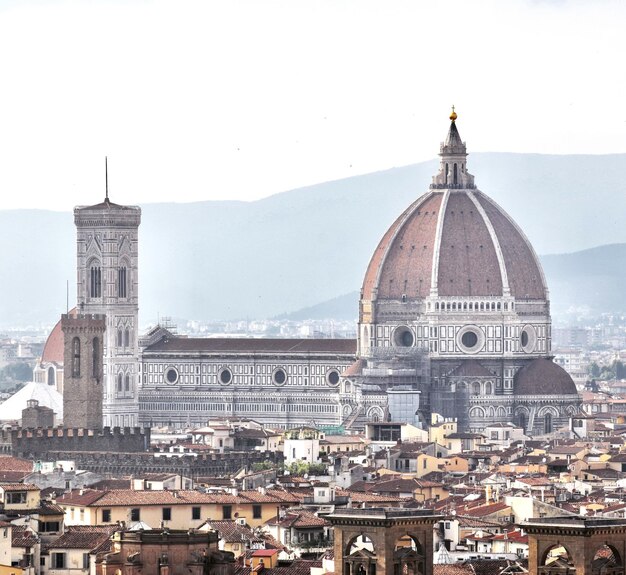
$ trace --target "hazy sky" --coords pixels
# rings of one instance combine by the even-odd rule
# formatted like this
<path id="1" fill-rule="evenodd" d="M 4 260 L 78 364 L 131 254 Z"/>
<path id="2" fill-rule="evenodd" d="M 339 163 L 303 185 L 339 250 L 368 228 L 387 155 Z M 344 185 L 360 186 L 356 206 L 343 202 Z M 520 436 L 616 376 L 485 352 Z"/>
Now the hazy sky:
<path id="1" fill-rule="evenodd" d="M 0 1 L 0 209 L 34 207 L 67 210 L 74 205 L 99 202 L 104 196 L 104 155 L 108 155 L 111 200 L 123 203 L 225 199 L 251 200 L 296 187 L 434 158 L 446 131 L 450 104 L 456 104 L 459 130 L 471 150 L 555 153 L 625 153 L 626 1 L 552 1 L 236 0 L 214 1 Z"/>

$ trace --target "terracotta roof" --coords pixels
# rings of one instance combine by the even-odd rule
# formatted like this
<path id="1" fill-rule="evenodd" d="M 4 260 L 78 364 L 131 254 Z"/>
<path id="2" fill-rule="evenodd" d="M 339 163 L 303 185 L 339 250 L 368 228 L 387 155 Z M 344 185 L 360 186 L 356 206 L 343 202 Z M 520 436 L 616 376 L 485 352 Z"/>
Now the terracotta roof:
<path id="1" fill-rule="evenodd" d="M 12 547 L 26 548 L 33 547 L 39 542 L 39 539 L 35 533 L 31 530 L 25 526 L 13 525 L 12 532 Z"/>
<path id="2" fill-rule="evenodd" d="M 117 526 L 68 526 L 63 534 L 43 547 L 42 552 L 46 553 L 51 550 L 62 549 L 82 549 L 90 551 L 101 546 L 103 542 L 109 539 L 113 532 L 118 529 Z"/>
<path id="3" fill-rule="evenodd" d="M 242 525 L 233 520 L 207 520 L 206 525 L 211 528 L 218 531 L 221 539 L 227 543 L 240 542 L 243 540 L 254 541 L 263 541 L 263 539 L 257 537 L 248 525 Z"/>
<path id="4" fill-rule="evenodd" d="M 7 491 L 40 491 L 40 488 L 36 485 L 32 484 L 16 483 L 0 483 L 0 489 Z"/>
<path id="5" fill-rule="evenodd" d="M 464 512 L 465 515 L 476 517 L 481 517 L 486 516 L 505 510 L 511 510 L 510 506 L 503 502 L 499 502 L 491 504 L 472 508 L 466 508 Z"/>
<path id="6" fill-rule="evenodd" d="M 358 359 L 342 372 L 342 377 L 348 377 L 357 375 L 361 375 L 363 369 L 367 364 L 366 360 L 362 359 Z"/>
<path id="7" fill-rule="evenodd" d="M 302 510 L 303 511 L 298 510 L 297 512 L 289 511 L 282 517 L 277 520 L 277 516 L 267 521 L 268 524 L 273 525 L 278 524 L 283 527 L 303 528 L 316 528 L 323 527 L 330 524 L 326 520 L 318 516 L 311 512 Z"/>
<path id="8" fill-rule="evenodd" d="M 514 393 L 519 396 L 532 395 L 577 395 L 577 391 L 576 386 L 570 375 L 561 367 L 557 364 L 547 359 L 540 358 L 530 362 L 517 372 L 514 379 Z"/>
<path id="9" fill-rule="evenodd" d="M 265 338 L 261 339 L 253 338 L 194 338 L 172 337 L 165 338 L 154 344 L 147 347 L 144 351 L 150 352 L 154 351 L 165 352 L 171 351 L 176 352 L 196 351 L 237 354 L 242 353 L 250 354 L 259 353 L 273 353 L 296 354 L 319 353 L 356 355 L 356 340 L 352 339 L 277 339 Z"/>
<path id="10" fill-rule="evenodd" d="M 2 472 L 11 471 L 17 471 L 32 472 L 34 467 L 33 461 L 24 459 L 17 458 L 12 456 L 0 455 L 0 469 Z"/>

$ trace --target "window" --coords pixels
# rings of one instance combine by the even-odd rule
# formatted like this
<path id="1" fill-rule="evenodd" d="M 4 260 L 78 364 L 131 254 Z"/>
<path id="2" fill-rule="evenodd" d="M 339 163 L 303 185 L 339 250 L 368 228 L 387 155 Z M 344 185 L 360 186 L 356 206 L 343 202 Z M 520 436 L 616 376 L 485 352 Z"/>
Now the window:
<path id="1" fill-rule="evenodd" d="M 93 338 L 92 345 L 92 378 L 99 378 L 100 356 L 101 352 L 100 351 L 100 343 L 98 337 Z"/>
<path id="2" fill-rule="evenodd" d="M 253 519 L 261 519 L 262 515 L 262 506 L 260 505 L 253 505 L 252 507 Z"/>
<path id="3" fill-rule="evenodd" d="M 118 269 L 118 297 L 123 298 L 127 298 L 127 283 L 126 279 L 127 275 L 127 271 L 126 267 L 122 267 Z"/>
<path id="4" fill-rule="evenodd" d="M 90 269 L 90 279 L 89 296 L 92 298 L 98 298 L 102 297 L 102 292 L 101 288 L 102 284 L 101 268 L 97 265 L 92 265 Z"/>
<path id="5" fill-rule="evenodd" d="M 123 375 L 121 372 L 118 374 L 117 383 L 117 390 L 118 392 L 122 392 L 123 386 Z"/>
<path id="6" fill-rule="evenodd" d="M 21 491 L 17 492 L 7 492 L 5 495 L 7 504 L 25 504 L 27 501 L 27 495 L 25 491 Z"/>
<path id="7" fill-rule="evenodd" d="M 124 347 L 129 347 L 130 337 L 130 333 L 129 328 L 126 328 L 124 332 Z"/>
<path id="8" fill-rule="evenodd" d="M 130 378 L 129 374 L 126 374 L 125 379 L 125 391 L 128 392 L 130 391 Z"/>
<path id="9" fill-rule="evenodd" d="M 107 523 L 111 522 L 111 510 L 109 509 L 103 509 L 102 512 L 102 519 L 103 523 Z"/>
<path id="10" fill-rule="evenodd" d="M 89 569 L 90 567 L 90 557 L 89 553 L 83 553 L 83 569 Z"/>
<path id="11" fill-rule="evenodd" d="M 200 520 L 201 518 L 201 508 L 199 507 L 192 507 L 192 520 Z"/>
<path id="12" fill-rule="evenodd" d="M 164 507 L 162 510 L 162 520 L 165 521 L 170 521 L 171 519 L 171 508 L 169 507 Z"/>
<path id="13" fill-rule="evenodd" d="M 62 569 L 66 568 L 66 553 L 52 553 L 51 563 L 52 569 Z"/>
<path id="14" fill-rule="evenodd" d="M 80 377 L 80 356 L 81 352 L 80 347 L 80 341 L 78 337 L 74 337 L 72 341 L 72 377 Z"/>
<path id="15" fill-rule="evenodd" d="M 40 523 L 40 532 L 58 532 L 60 529 L 60 523 L 57 521 L 52 521 L 48 522 L 44 522 Z"/>
<path id="16" fill-rule="evenodd" d="M 223 505 L 222 508 L 223 513 L 222 513 L 224 521 L 225 520 L 230 520 L 232 517 L 232 506 L 230 505 Z"/>
<path id="17" fill-rule="evenodd" d="M 140 509 L 138 508 L 133 508 L 130 513 L 130 517 L 131 521 L 137 522 L 140 521 Z"/>

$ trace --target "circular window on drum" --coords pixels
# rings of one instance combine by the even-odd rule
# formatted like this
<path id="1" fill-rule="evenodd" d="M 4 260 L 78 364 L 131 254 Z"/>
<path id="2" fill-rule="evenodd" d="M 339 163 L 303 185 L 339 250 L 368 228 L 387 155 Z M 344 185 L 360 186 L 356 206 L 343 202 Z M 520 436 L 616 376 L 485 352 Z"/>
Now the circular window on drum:
<path id="1" fill-rule="evenodd" d="M 484 346 L 485 340 L 484 333 L 476 326 L 464 326 L 457 334 L 457 344 L 464 353 L 478 353 Z"/>
<path id="2" fill-rule="evenodd" d="M 174 367 L 168 367 L 165 371 L 164 375 L 166 383 L 172 385 L 177 383 L 179 379 L 179 375 L 178 370 Z"/>
<path id="3" fill-rule="evenodd" d="M 326 375 L 326 380 L 329 386 L 335 386 L 339 384 L 340 376 L 339 371 L 335 369 L 332 369 L 328 371 Z"/>
<path id="4" fill-rule="evenodd" d="M 227 385 L 231 383 L 233 378 L 233 376 L 232 371 L 228 368 L 226 367 L 221 369 L 218 373 L 218 379 L 221 384 Z"/>
<path id="5" fill-rule="evenodd" d="M 531 325 L 525 325 L 520 334 L 520 345 L 523 352 L 527 353 L 531 353 L 535 349 L 537 340 L 537 336 L 535 328 Z"/>
<path id="6" fill-rule="evenodd" d="M 412 347 L 415 340 L 412 329 L 406 326 L 400 326 L 394 331 L 393 340 L 395 346 L 400 347 Z"/>
<path id="7" fill-rule="evenodd" d="M 287 380 L 287 375 L 284 369 L 279 367 L 274 370 L 272 374 L 272 380 L 275 385 L 281 386 L 285 384 Z"/>

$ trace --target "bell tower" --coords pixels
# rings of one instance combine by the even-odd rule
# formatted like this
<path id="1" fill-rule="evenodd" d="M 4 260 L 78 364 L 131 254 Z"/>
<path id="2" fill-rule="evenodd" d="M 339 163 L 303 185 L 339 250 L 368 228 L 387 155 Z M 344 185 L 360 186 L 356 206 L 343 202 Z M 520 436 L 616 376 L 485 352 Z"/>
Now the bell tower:
<path id="1" fill-rule="evenodd" d="M 138 422 L 138 396 L 139 374 L 138 345 L 138 229 L 141 219 L 141 209 L 136 206 L 122 206 L 109 201 L 108 186 L 104 202 L 90 206 L 79 206 L 74 209 L 74 218 L 77 231 L 77 305 L 79 314 L 103 314 L 106 318 L 103 352 L 103 426 L 135 427 Z"/>

